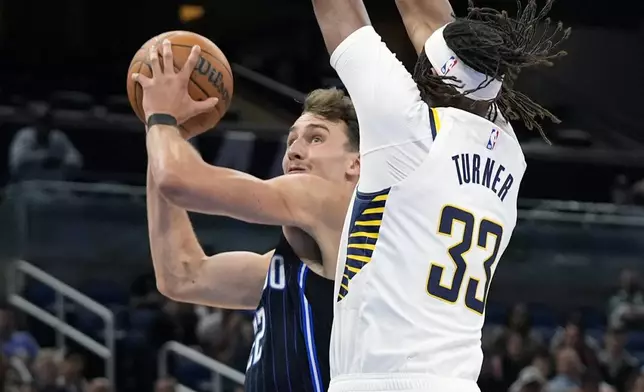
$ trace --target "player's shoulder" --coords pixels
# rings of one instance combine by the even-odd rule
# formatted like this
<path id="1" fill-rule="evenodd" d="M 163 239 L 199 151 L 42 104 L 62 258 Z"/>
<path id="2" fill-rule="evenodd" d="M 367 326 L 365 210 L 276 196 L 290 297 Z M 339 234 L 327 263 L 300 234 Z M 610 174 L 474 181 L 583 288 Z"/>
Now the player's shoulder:
<path id="1" fill-rule="evenodd" d="M 443 135 L 449 134 L 453 137 L 474 137 L 484 144 L 490 150 L 509 152 L 524 166 L 526 166 L 525 157 L 521 145 L 515 132 L 510 122 L 499 112 L 494 122 L 488 119 L 458 108 L 450 107 L 432 107 L 430 110 L 439 131 L 444 129 Z M 501 148 L 497 148 L 497 146 L 504 146 Z"/>

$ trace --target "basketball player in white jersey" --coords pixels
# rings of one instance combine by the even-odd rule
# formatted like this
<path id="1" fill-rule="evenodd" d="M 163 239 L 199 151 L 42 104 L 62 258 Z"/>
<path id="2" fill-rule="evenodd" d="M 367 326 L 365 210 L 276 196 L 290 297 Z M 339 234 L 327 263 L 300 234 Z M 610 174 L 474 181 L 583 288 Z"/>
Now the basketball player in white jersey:
<path id="1" fill-rule="evenodd" d="M 449 6 L 445 0 L 397 0 L 398 5 L 419 57 L 412 77 L 372 28 L 361 0 L 313 0 L 315 12 L 331 57 L 331 62 L 352 97 L 360 124 L 361 177 L 345 222 L 336 275 L 336 300 L 330 353 L 331 391 L 416 391 L 461 392 L 478 391 L 477 382 L 483 357 L 480 340 L 489 286 L 500 258 L 508 244 L 517 220 L 517 194 L 527 165 L 515 133 L 506 118 L 523 120 L 528 127 L 541 130 L 534 118 L 538 116 L 556 120 L 549 112 L 511 88 L 521 68 L 545 63 L 563 53 L 548 53 L 569 34 L 559 26 L 552 32 L 544 18 L 553 1 L 539 12 L 534 0 L 513 20 L 502 12 L 470 6 L 468 17 L 452 19 L 443 14 Z M 435 13 L 424 28 L 412 19 L 411 11 L 433 8 Z M 545 21 L 547 30 L 535 34 L 536 26 Z M 434 25 L 440 19 L 448 23 Z"/>

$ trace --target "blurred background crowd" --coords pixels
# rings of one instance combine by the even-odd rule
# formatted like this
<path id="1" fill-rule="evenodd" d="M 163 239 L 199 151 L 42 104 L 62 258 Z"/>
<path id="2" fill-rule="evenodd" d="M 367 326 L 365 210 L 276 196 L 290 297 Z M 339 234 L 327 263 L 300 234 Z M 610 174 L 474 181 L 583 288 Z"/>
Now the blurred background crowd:
<path id="1" fill-rule="evenodd" d="M 125 77 L 130 59 L 140 45 L 155 34 L 174 29 L 192 30 L 212 38 L 224 51 L 233 65 L 236 92 L 230 110 L 215 131 L 199 137 L 193 142 L 206 161 L 268 178 L 280 175 L 285 133 L 299 112 L 304 92 L 317 87 L 342 86 L 330 66 L 309 2 L 292 0 L 216 2 L 212 1 L 142 0 L 121 6 L 106 1 L 0 1 L 0 45 L 5 54 L 0 60 L 0 287 L 4 288 L 0 305 L 0 383 L 5 391 L 58 392 L 218 390 L 241 391 L 237 371 L 243 373 L 253 339 L 252 312 L 231 311 L 176 303 L 161 296 L 156 289 L 147 242 L 144 187 L 146 162 L 143 128 L 130 110 L 125 93 Z M 545 128 L 554 145 L 548 147 L 538 136 L 516 125 L 528 162 L 528 170 L 522 185 L 518 226 L 492 285 L 483 334 L 485 361 L 479 382 L 482 392 L 644 392 L 644 133 L 641 110 L 644 75 L 637 69 L 644 59 L 644 2 L 600 4 L 568 0 L 556 3 L 552 16 L 573 27 L 572 39 L 565 45 L 570 55 L 554 68 L 525 74 L 519 88 L 556 113 L 564 122 Z M 268 251 L 280 233 L 278 228 L 249 225 L 223 218 L 193 215 L 196 231 L 208 254 L 232 250 Z M 393 1 L 367 3 L 375 27 L 408 68 L 415 59 Z M 476 4 L 512 10 L 516 3 L 508 0 L 482 0 Z M 467 1 L 452 0 L 456 14 L 464 13 Z"/>

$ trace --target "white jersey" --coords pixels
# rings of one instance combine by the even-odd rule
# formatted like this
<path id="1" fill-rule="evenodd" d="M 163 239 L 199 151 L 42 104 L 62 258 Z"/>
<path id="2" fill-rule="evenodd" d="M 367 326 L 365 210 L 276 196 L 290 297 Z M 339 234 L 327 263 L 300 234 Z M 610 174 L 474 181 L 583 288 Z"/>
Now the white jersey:
<path id="1" fill-rule="evenodd" d="M 454 108 L 430 108 L 421 100 L 419 91 L 409 74 L 370 26 L 356 31 L 342 43 L 332 55 L 331 61 L 352 98 L 358 115 L 361 139 L 361 177 L 344 226 L 336 276 L 336 299 L 330 358 L 332 385 L 330 391 L 397 390 L 475 391 L 483 357 L 480 341 L 488 289 L 499 260 L 508 244 L 517 220 L 517 196 L 526 165 L 523 153 L 511 126 L 503 120 L 496 124 L 476 115 Z"/>

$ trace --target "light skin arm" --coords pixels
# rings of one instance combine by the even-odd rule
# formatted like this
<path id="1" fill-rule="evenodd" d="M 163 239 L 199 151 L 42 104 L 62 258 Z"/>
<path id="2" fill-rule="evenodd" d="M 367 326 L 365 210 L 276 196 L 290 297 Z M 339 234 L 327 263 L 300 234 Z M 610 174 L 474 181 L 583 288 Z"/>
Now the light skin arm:
<path id="1" fill-rule="evenodd" d="M 453 20 L 453 11 L 449 0 L 396 0 L 396 4 L 406 29 L 408 35 L 415 49 L 417 54 L 421 53 L 427 40 L 434 31 Z"/>
<path id="2" fill-rule="evenodd" d="M 205 255 L 194 232 L 187 212 L 164 199 L 159 192 L 150 169 L 148 169 L 147 182 L 147 202 L 149 237 L 153 262 L 158 289 L 164 295 L 178 301 L 232 309 L 254 309 L 259 302 L 265 278 L 273 251 L 263 255 L 250 252 L 228 252 L 209 257 Z"/>
<path id="3" fill-rule="evenodd" d="M 210 165 L 205 162 L 188 142 L 183 139 L 175 127 L 156 125 L 148 131 L 147 144 L 151 171 L 162 195 L 173 204 L 186 210 L 209 214 L 226 216 L 252 223 L 271 225 L 299 227 L 313 235 L 320 223 L 325 223 L 329 214 L 324 212 L 337 205 L 342 208 L 346 202 L 340 195 L 344 192 L 332 192 L 336 185 L 319 177 L 308 174 L 293 174 L 264 181 L 242 172 Z M 327 224 L 337 224 L 335 219 Z"/>
<path id="4" fill-rule="evenodd" d="M 371 24 L 366 9 L 362 0 L 312 0 L 314 11 L 324 39 L 328 52 L 333 53 L 340 43 L 344 41 L 347 37 L 357 30 L 363 27 Z"/>

